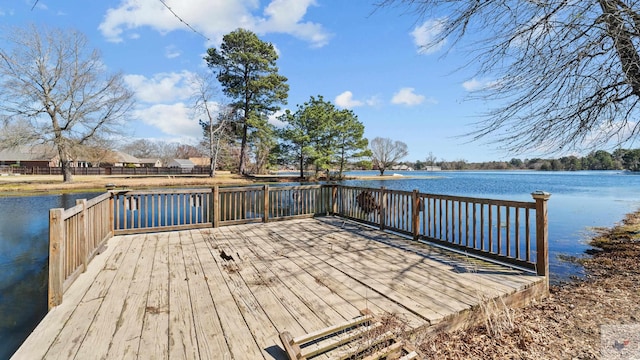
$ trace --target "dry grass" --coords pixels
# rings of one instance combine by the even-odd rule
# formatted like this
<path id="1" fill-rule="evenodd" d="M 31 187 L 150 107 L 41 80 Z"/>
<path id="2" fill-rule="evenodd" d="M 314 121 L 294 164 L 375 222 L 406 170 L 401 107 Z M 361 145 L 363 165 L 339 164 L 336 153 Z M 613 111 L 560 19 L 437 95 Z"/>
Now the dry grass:
<path id="1" fill-rule="evenodd" d="M 246 178 L 226 172 L 218 172 L 215 178 L 204 176 L 175 176 L 171 175 L 151 176 L 74 176 L 72 183 L 63 183 L 61 175 L 33 175 L 11 176 L 0 176 L 0 196 L 23 195 L 52 192 L 104 191 L 107 184 L 112 184 L 119 188 L 130 188 L 134 189 L 168 187 L 208 187 L 216 185 L 245 185 L 253 183 Z"/>

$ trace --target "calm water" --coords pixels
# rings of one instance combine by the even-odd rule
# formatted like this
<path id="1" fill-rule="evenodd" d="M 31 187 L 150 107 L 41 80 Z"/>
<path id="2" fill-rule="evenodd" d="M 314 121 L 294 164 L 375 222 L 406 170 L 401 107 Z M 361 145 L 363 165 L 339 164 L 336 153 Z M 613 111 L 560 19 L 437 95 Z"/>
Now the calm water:
<path id="1" fill-rule="evenodd" d="M 350 185 L 407 190 L 417 189 L 421 192 L 487 198 L 532 201 L 530 193 L 537 190 L 542 190 L 552 193 L 549 206 L 550 268 L 553 280 L 560 280 L 572 275 L 580 275 L 579 268 L 558 259 L 558 255 L 583 256 L 590 227 L 612 226 L 627 214 L 640 208 L 640 175 L 628 175 L 618 172 L 488 172 L 410 172 L 402 173 L 407 177 L 390 180 L 356 181 L 345 181 Z M 47 303 L 48 213 L 49 208 L 73 206 L 77 198 L 91 198 L 96 194 L 74 194 L 68 195 L 0 198 L 0 320 L 0 360 L 8 358 L 19 346 L 46 313 Z"/>
<path id="2" fill-rule="evenodd" d="M 591 235 L 589 228 L 596 227 L 611 226 L 623 219 L 624 215 L 640 208 L 640 175 L 633 175 L 617 171 L 544 172 L 526 171 L 499 172 L 495 171 L 461 172 L 401 172 L 406 178 L 387 180 L 359 181 L 345 181 L 344 184 L 374 187 L 384 186 L 390 189 L 405 190 L 417 189 L 421 192 L 498 199 L 533 201 L 530 194 L 539 189 L 553 194 L 548 202 L 549 212 L 549 244 L 551 281 L 563 280 L 572 275 L 580 275 L 580 268 L 558 258 L 559 255 L 582 256 L 588 247 L 586 243 Z M 377 171 L 369 173 L 377 176 Z"/>
<path id="3" fill-rule="evenodd" d="M 69 194 L 59 195 L 24 197 L 12 197 L 0 198 L 0 359 L 8 359 L 24 340 L 45 314 L 47 310 L 48 253 L 48 209 L 61 207 L 68 208 L 74 206 L 76 199 L 92 197 L 96 194 Z"/>

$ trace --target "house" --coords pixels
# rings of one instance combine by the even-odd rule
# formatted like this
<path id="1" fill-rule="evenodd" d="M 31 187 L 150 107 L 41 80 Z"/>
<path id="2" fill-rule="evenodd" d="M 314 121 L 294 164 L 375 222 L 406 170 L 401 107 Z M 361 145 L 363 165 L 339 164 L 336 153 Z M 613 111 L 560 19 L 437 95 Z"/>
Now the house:
<path id="1" fill-rule="evenodd" d="M 162 161 L 158 158 L 139 158 L 140 166 L 148 168 L 161 167 L 162 167 Z"/>
<path id="2" fill-rule="evenodd" d="M 59 158 L 53 147 L 41 146 L 25 147 L 21 147 L 2 150 L 0 152 L 0 166 L 5 166 L 34 167 L 54 167 L 59 166 Z"/>
<path id="3" fill-rule="evenodd" d="M 395 165 L 391 167 L 391 170 L 406 171 L 413 171 L 413 168 L 410 167 L 404 164 L 400 164 L 402 165 Z"/>
<path id="4" fill-rule="evenodd" d="M 139 159 L 129 154 L 119 151 L 112 151 L 113 162 L 113 167 L 140 167 L 141 163 Z"/>
<path id="5" fill-rule="evenodd" d="M 188 173 L 192 171 L 195 166 L 195 165 L 191 160 L 187 159 L 172 159 L 168 164 L 169 169 L 170 168 L 181 168 L 183 173 Z"/>

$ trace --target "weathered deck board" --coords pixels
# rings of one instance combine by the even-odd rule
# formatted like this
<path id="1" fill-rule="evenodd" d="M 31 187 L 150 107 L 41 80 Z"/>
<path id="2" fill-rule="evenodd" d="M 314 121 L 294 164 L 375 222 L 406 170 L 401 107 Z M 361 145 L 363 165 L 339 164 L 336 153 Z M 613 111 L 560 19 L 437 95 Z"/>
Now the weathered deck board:
<path id="1" fill-rule="evenodd" d="M 358 310 L 367 308 L 375 314 L 395 313 L 413 329 L 453 320 L 455 313 L 468 314 L 470 309 L 490 297 L 513 294 L 543 284 L 542 278 L 413 242 L 357 224 L 333 218 L 321 218 L 154 234 L 121 236 L 110 239 L 104 252 L 97 257 L 65 294 L 63 303 L 52 310 L 14 356 L 15 359 L 96 358 L 189 359 L 285 359 L 278 335 L 285 330 L 297 336 L 349 320 L 359 315 Z"/>

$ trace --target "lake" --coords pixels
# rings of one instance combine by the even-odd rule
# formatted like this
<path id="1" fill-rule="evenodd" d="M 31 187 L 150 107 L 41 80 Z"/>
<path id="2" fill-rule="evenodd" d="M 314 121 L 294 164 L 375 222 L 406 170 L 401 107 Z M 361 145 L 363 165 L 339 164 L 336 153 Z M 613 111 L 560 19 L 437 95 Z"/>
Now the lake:
<path id="1" fill-rule="evenodd" d="M 0 359 L 8 359 L 47 312 L 48 260 L 48 217 L 49 209 L 62 207 L 67 208 L 74 206 L 76 199 L 93 197 L 98 194 L 66 194 L 60 195 L 22 197 L 0 197 L 0 275 Z"/>
<path id="2" fill-rule="evenodd" d="M 345 184 L 379 188 L 384 186 L 390 189 L 405 190 L 417 190 L 428 193 L 526 201 L 533 201 L 530 194 L 537 190 L 550 191 L 549 210 L 550 268 L 552 282 L 565 279 L 572 275 L 580 275 L 580 269 L 574 265 L 560 260 L 557 255 L 583 256 L 590 227 L 612 226 L 627 214 L 640 208 L 640 175 L 629 175 L 617 171 L 545 172 L 526 171 L 422 172 L 401 172 L 404 176 L 386 180 L 348 180 Z M 49 208 L 74 206 L 76 198 L 92 198 L 96 194 L 72 194 L 62 195 L 0 198 L 0 270 L 3 274 L 0 278 L 0 359 L 7 359 L 19 346 L 46 313 L 47 307 L 48 213 Z M 379 172 L 354 172 L 353 175 L 377 175 Z"/>

